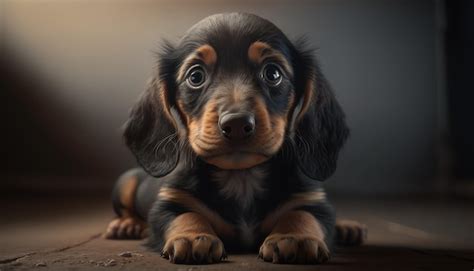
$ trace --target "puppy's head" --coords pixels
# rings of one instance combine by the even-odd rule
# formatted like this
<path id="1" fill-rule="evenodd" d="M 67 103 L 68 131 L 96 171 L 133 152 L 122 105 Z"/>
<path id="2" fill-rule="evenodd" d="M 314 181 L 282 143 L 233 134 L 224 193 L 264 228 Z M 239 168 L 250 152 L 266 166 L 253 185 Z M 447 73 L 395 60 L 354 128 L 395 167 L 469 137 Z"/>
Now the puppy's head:
<path id="1" fill-rule="evenodd" d="M 160 56 L 158 71 L 132 112 L 125 131 L 126 141 L 140 163 L 153 176 L 164 176 L 176 167 L 178 160 L 186 161 L 191 156 L 223 169 L 243 169 L 255 166 L 275 157 L 284 149 L 293 154 L 302 172 L 312 178 L 325 179 L 334 171 L 338 152 L 348 134 L 342 111 L 310 54 L 294 46 L 277 27 L 268 21 L 250 14 L 232 13 L 211 16 L 194 25 L 175 46 L 167 44 Z"/>

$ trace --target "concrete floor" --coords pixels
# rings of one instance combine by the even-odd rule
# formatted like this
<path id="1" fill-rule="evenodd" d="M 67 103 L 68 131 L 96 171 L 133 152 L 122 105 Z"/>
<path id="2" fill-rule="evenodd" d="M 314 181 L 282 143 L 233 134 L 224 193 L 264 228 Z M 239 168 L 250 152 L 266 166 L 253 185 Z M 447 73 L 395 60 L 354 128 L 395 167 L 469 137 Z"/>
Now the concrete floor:
<path id="1" fill-rule="evenodd" d="M 401 270 L 474 270 L 474 201 L 463 201 L 422 199 L 337 199 L 333 201 L 340 216 L 358 220 L 369 226 L 369 238 L 367 244 L 360 247 L 338 248 L 329 262 L 318 266 L 305 266 L 275 265 L 258 260 L 256 254 L 240 255 L 230 255 L 227 261 L 220 264 L 195 266 L 181 265 L 172 265 L 155 253 L 147 251 L 142 245 L 142 241 L 113 241 L 101 239 L 100 235 L 113 215 L 107 198 L 81 198 L 56 199 L 47 198 L 25 198 L 21 200 L 1 200 L 0 205 L 3 219 L 0 223 L 0 270 L 104 270 L 213 270 L 260 270 L 269 269 L 314 270 Z"/>

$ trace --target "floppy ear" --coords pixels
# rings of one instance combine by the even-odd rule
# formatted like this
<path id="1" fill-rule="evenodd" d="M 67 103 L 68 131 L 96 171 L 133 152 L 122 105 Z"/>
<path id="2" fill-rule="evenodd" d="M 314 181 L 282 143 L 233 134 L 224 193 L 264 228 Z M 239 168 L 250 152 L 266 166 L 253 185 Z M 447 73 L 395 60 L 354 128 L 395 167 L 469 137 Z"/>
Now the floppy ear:
<path id="1" fill-rule="evenodd" d="M 301 62 L 297 71 L 301 76 L 295 80 L 299 80 L 298 86 L 304 90 L 299 93 L 297 103 L 293 113 L 293 118 L 291 126 L 293 130 L 294 143 L 296 147 L 295 153 L 298 163 L 300 169 L 304 174 L 313 179 L 322 181 L 330 177 L 335 171 L 337 162 L 338 154 L 349 134 L 345 120 L 345 116 L 331 89 L 330 85 L 320 70 L 317 63 L 309 53 L 302 53 L 301 58 Z"/>
<path id="2" fill-rule="evenodd" d="M 152 176 L 159 177 L 166 175 L 172 171 L 177 165 L 179 157 L 179 135 L 178 131 L 179 127 L 176 122 L 180 120 L 175 108 L 170 107 L 168 98 L 170 93 L 166 81 L 153 78 L 148 84 L 147 88 L 138 101 L 132 109 L 128 120 L 125 126 L 124 137 L 127 145 L 135 155 L 140 165 Z"/>

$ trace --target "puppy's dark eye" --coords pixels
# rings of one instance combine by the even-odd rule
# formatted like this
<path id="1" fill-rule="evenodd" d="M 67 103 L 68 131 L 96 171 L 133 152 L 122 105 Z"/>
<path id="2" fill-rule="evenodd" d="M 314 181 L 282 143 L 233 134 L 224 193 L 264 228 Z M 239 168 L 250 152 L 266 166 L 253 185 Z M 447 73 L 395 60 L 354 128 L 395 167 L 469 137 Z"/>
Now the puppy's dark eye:
<path id="1" fill-rule="evenodd" d="M 192 88 L 198 88 L 202 86 L 206 80 L 206 73 L 204 69 L 199 65 L 195 65 L 190 68 L 187 74 L 186 81 L 188 85 Z"/>
<path id="2" fill-rule="evenodd" d="M 280 84 L 282 80 L 282 74 L 281 70 L 279 66 L 273 63 L 269 63 L 264 66 L 262 74 L 263 79 L 270 85 L 272 86 L 276 86 Z"/>

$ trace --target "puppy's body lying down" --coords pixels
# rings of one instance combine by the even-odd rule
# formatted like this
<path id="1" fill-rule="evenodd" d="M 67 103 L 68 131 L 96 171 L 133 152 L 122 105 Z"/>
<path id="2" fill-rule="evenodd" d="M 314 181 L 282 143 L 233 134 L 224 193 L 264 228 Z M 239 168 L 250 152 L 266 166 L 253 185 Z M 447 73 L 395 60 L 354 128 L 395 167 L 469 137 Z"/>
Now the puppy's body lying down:
<path id="1" fill-rule="evenodd" d="M 130 170 L 121 177 L 114 188 L 113 201 L 118 218 L 111 222 L 106 234 L 107 238 L 139 238 L 149 233 L 149 246 L 174 263 L 215 263 L 226 257 L 226 251 L 257 251 L 263 260 L 278 263 L 319 263 L 327 260 L 335 239 L 335 215 L 320 184 L 335 171 L 338 153 L 348 135 L 343 112 L 311 54 L 298 43 L 294 44 L 273 24 L 255 15 L 232 13 L 211 16 L 194 25 L 176 45 L 167 44 L 160 56 L 158 68 L 147 89 L 133 109 L 126 125 L 125 140 L 143 168 Z M 361 243 L 364 229 L 358 224 L 348 227 L 342 224 L 337 227 L 340 242 Z"/>

